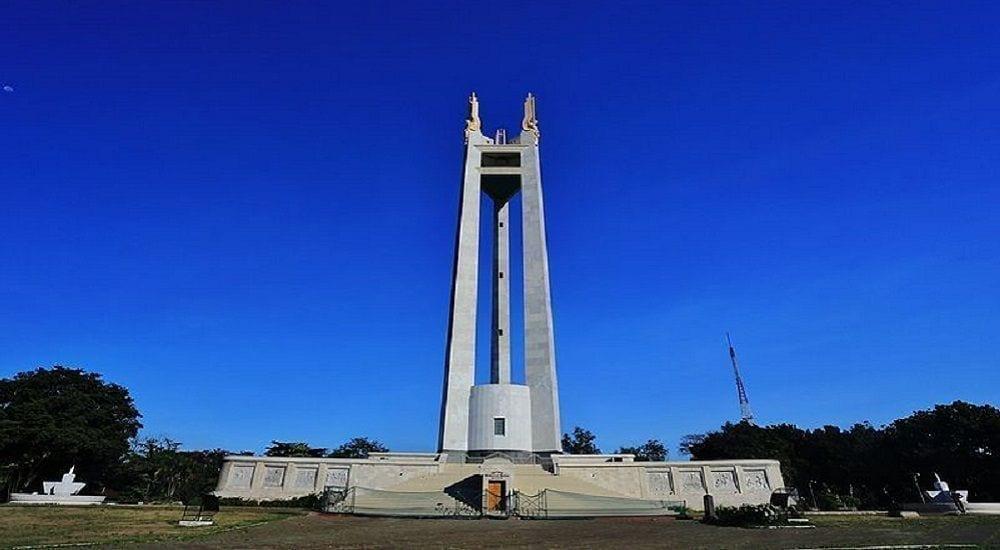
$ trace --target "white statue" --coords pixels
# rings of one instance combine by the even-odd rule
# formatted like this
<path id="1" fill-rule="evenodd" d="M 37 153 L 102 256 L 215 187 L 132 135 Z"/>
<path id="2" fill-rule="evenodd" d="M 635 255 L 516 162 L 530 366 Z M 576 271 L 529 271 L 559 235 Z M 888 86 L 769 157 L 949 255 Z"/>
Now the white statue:
<path id="1" fill-rule="evenodd" d="M 477 133 L 481 131 L 481 122 L 479 114 L 479 102 L 474 91 L 469 98 L 469 114 L 466 123 L 465 135 L 467 140 L 472 133 Z"/>
<path id="2" fill-rule="evenodd" d="M 82 482 L 75 482 L 75 464 L 67 473 L 63 475 L 60 482 L 43 482 L 43 492 L 48 495 L 65 496 L 77 495 L 84 488 L 86 484 Z"/>
<path id="3" fill-rule="evenodd" d="M 524 116 L 522 122 L 522 130 L 525 132 L 534 134 L 536 141 L 540 135 L 536 113 L 535 97 L 529 92 L 524 103 Z"/>
<path id="4" fill-rule="evenodd" d="M 934 473 L 935 480 L 934 484 L 934 490 L 928 491 L 924 491 L 924 496 L 929 502 L 938 503 L 953 503 L 957 505 L 961 508 L 968 502 L 968 490 L 951 490 L 948 483 L 944 482 L 937 473 Z"/>
<path id="5" fill-rule="evenodd" d="M 87 484 L 75 481 L 75 465 L 62 477 L 60 482 L 43 482 L 43 489 L 42 494 L 34 493 L 11 493 L 10 498 L 11 502 L 26 504 L 102 504 L 106 496 L 83 496 L 79 494 Z"/>

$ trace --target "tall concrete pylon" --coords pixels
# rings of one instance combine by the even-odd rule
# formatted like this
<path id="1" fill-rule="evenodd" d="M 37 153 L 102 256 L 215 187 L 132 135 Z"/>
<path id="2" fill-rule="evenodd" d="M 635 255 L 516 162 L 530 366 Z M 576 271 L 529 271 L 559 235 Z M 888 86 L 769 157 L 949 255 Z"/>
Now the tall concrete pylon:
<path id="1" fill-rule="evenodd" d="M 465 132 L 466 146 L 455 253 L 438 450 L 461 456 L 499 452 L 551 454 L 561 452 L 560 423 L 543 200 L 538 149 L 539 135 L 534 98 L 530 93 L 525 101 L 521 135 L 511 142 L 500 129 L 492 139 L 482 134 L 478 98 L 471 94 Z M 493 263 L 490 384 L 475 386 L 480 227 L 480 199 L 483 192 L 492 199 Z M 511 380 L 510 309 L 510 199 L 521 192 L 525 375 L 525 384 L 516 384 Z"/>

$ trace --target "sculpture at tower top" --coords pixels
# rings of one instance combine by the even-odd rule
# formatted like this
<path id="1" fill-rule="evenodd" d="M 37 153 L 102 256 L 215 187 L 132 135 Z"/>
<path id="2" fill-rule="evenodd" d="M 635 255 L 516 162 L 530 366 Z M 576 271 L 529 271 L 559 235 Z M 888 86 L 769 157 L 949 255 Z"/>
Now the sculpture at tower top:
<path id="1" fill-rule="evenodd" d="M 465 135 L 468 140 L 469 135 L 481 131 L 481 123 L 479 115 L 479 106 L 478 99 L 473 91 L 469 98 L 469 114 L 466 123 Z"/>
<path id="2" fill-rule="evenodd" d="M 522 131 L 533 133 L 536 141 L 540 135 L 536 113 L 535 97 L 529 92 L 524 102 L 524 116 L 522 122 Z"/>

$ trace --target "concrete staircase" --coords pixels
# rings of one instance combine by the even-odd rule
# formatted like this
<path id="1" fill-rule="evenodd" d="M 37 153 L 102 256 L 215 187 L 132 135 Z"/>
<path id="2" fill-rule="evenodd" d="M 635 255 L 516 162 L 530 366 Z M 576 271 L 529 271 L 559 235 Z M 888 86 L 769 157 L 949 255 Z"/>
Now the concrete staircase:
<path id="1" fill-rule="evenodd" d="M 356 487 L 349 492 L 341 506 L 330 511 L 369 515 L 431 517 L 435 516 L 456 517 L 479 517 L 487 498 L 483 496 L 479 476 L 503 472 L 509 494 L 518 491 L 521 495 L 517 500 L 511 499 L 507 506 L 518 507 L 518 515 L 542 518 L 567 518 L 571 517 L 668 515 L 674 513 L 669 507 L 672 503 L 631 498 L 576 477 L 555 475 L 538 464 L 521 464 L 488 462 L 483 464 L 465 463 L 442 463 L 437 473 L 407 480 L 382 490 Z"/>

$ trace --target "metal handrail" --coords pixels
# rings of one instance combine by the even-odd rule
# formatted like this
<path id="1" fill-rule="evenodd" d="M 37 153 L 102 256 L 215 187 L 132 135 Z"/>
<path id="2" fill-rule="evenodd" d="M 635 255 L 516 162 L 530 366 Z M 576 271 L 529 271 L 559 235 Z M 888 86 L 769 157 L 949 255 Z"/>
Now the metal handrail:
<path id="1" fill-rule="evenodd" d="M 525 456 L 512 455 L 499 451 L 480 457 L 466 457 L 466 463 L 475 464 L 483 463 L 487 460 L 495 458 L 504 458 L 515 464 L 543 464 L 543 459 L 539 458 L 538 455 L 532 454 Z"/>

